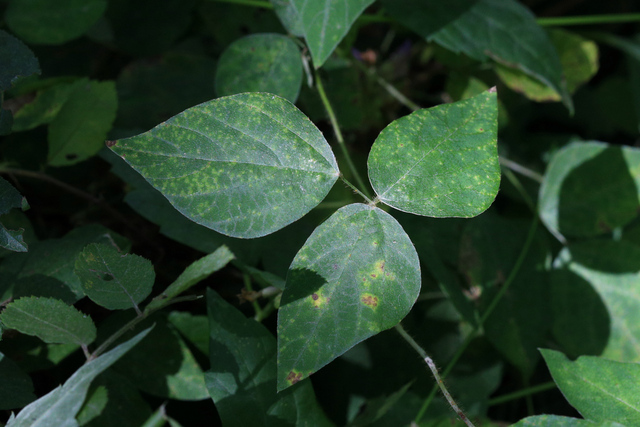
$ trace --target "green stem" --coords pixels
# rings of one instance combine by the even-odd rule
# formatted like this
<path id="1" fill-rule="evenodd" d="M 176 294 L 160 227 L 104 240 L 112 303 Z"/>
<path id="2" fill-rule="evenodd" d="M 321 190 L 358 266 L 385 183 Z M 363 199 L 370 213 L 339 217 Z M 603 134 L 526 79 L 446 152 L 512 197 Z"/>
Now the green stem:
<path id="1" fill-rule="evenodd" d="M 539 18 L 536 20 L 539 25 L 544 26 L 566 26 L 581 25 L 604 24 L 616 23 L 635 22 L 640 22 L 640 14 L 607 14 L 605 15 L 589 15 L 577 16 L 559 17 Z"/>
<path id="2" fill-rule="evenodd" d="M 391 84 L 381 77 L 374 69 L 370 68 L 365 65 L 360 61 L 354 60 L 353 62 L 363 71 L 368 74 L 375 79 L 377 83 L 383 87 L 388 93 L 404 106 L 413 111 L 419 110 L 421 107 L 403 94 L 396 88 Z"/>
<path id="3" fill-rule="evenodd" d="M 440 376 L 437 368 L 432 359 L 428 356 L 426 352 L 405 330 L 399 322 L 395 327 L 396 330 L 424 360 L 434 376 L 437 385 L 440 389 L 450 405 L 462 421 L 469 427 L 474 427 L 473 423 L 469 420 L 451 396 L 446 387 L 443 380 Z"/>
<path id="4" fill-rule="evenodd" d="M 504 166 L 533 180 L 541 184 L 544 180 L 544 176 L 536 172 L 523 166 L 518 163 L 504 157 L 500 156 L 499 159 L 500 164 Z"/>
<path id="5" fill-rule="evenodd" d="M 164 304 L 156 307 L 150 310 L 146 310 L 131 320 L 103 342 L 87 359 L 87 362 L 95 359 L 105 351 L 119 338 L 128 331 L 133 329 L 136 325 L 144 320 L 153 313 L 169 305 L 176 303 L 188 301 L 192 301 L 199 298 L 198 296 L 190 295 L 189 296 L 174 298 L 169 300 Z"/>
<path id="6" fill-rule="evenodd" d="M 488 406 L 493 406 L 515 400 L 541 392 L 553 389 L 557 387 L 556 383 L 552 381 L 534 386 L 521 390 L 491 399 L 488 402 Z"/>
<path id="7" fill-rule="evenodd" d="M 316 86 L 320 97 L 327 112 L 338 143 L 342 151 L 344 157 L 352 174 L 362 191 L 356 191 L 360 194 L 366 195 L 366 198 L 369 202 L 371 197 L 366 187 L 352 160 L 347 148 L 337 120 L 336 116 L 327 96 L 318 72 L 316 71 L 315 76 Z"/>
<path id="8" fill-rule="evenodd" d="M 243 276 L 245 289 L 246 288 L 250 293 L 254 291 L 253 290 L 251 282 L 251 278 L 249 274 L 245 273 Z M 254 300 L 253 298 L 251 302 L 255 312 L 255 317 L 257 318 L 261 317 L 262 313 L 262 309 L 258 303 L 255 299 Z"/>
<path id="9" fill-rule="evenodd" d="M 537 215 L 535 204 L 518 179 L 512 171 L 508 169 L 504 169 L 503 173 L 512 184 L 518 191 L 534 215 Z"/>
<path id="10" fill-rule="evenodd" d="M 537 229 L 538 219 L 536 215 L 533 220 L 523 247 L 509 275 L 502 286 L 500 290 L 493 299 L 479 320 L 478 323 L 466 338 L 462 345 L 460 346 L 442 373 L 442 378 L 446 378 L 473 339 L 480 330 L 486 321 L 507 291 L 517 275 L 532 244 Z M 437 386 L 434 386 L 416 416 L 415 421 L 418 424 L 427 410 L 437 391 Z"/>
<path id="11" fill-rule="evenodd" d="M 351 183 L 342 175 L 340 175 L 340 177 L 345 184 L 347 185 L 355 192 L 365 199 L 369 204 L 373 204 L 372 200 L 363 193 L 355 186 Z"/>
<path id="12" fill-rule="evenodd" d="M 269 1 L 253 0 L 212 0 L 218 2 L 228 3 L 246 6 L 250 6 L 263 8 L 268 9 L 273 9 L 273 5 Z"/>

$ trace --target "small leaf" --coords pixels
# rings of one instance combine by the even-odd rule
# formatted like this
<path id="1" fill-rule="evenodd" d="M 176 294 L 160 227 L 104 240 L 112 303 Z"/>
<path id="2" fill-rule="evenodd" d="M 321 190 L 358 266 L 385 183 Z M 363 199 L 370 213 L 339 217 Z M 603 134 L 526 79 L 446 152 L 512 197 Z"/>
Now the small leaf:
<path id="1" fill-rule="evenodd" d="M 561 63 L 557 53 L 544 30 L 536 23 L 534 14 L 517 0 L 458 0 L 446 3 L 434 2 L 425 3 L 421 0 L 383 0 L 383 4 L 388 12 L 402 23 L 430 41 L 434 41 L 453 52 L 462 52 L 473 58 L 480 60 L 492 59 L 501 64 L 521 70 L 562 94 L 563 101 L 569 109 L 573 109 L 572 101 L 568 94 L 563 80 Z"/>
<path id="2" fill-rule="evenodd" d="M 339 43 L 346 35 L 355 21 L 366 8 L 374 2 L 374 0 L 318 0 L 314 1 L 300 0 L 271 0 L 278 16 L 288 30 L 295 35 L 304 37 L 311 53 L 315 68 L 320 68 L 335 49 Z"/>
<path id="3" fill-rule="evenodd" d="M 110 144 L 113 151 L 121 156 L 170 201 L 175 208 L 192 221 L 232 237 L 250 238 L 264 236 L 282 228 L 303 216 L 324 198 L 339 176 L 336 160 L 328 144 L 320 132 L 304 115 L 285 99 L 265 93 L 249 93 L 216 99 L 192 108 L 174 117 L 146 133 Z"/>
<path id="4" fill-rule="evenodd" d="M 608 233 L 615 228 L 624 226 L 638 215 L 640 189 L 640 149 L 629 147 L 619 147 L 594 141 L 570 144 L 554 154 L 547 169 L 539 194 L 539 213 L 542 220 L 551 232 L 568 236 L 587 237 Z"/>
<path id="5" fill-rule="evenodd" d="M 75 264 L 75 272 L 81 282 L 83 291 L 92 300 L 98 304 L 111 310 L 120 309 L 127 309 L 135 307 L 150 294 L 155 278 L 155 272 L 150 261 L 142 257 L 131 254 L 122 255 L 112 246 L 94 243 L 87 246 L 78 257 Z"/>
<path id="6" fill-rule="evenodd" d="M 39 63 L 32 51 L 21 41 L 3 30 L 0 30 L 0 63 L 3 64 L 0 70 L 0 91 L 7 91 L 18 78 L 40 73 Z"/>
<path id="7" fill-rule="evenodd" d="M 22 208 L 27 205 L 26 200 L 15 188 L 4 179 L 0 177 L 0 216 L 9 213 L 10 210 L 14 208 Z M 27 252 L 27 246 L 23 239 L 23 235 L 24 230 L 7 230 L 4 225 L 0 222 L 0 247 L 17 252 Z"/>
<path id="8" fill-rule="evenodd" d="M 114 82 L 105 82 L 89 81 L 84 84 L 79 85 L 71 94 L 49 126 L 48 137 L 49 148 L 48 163 L 53 166 L 63 166 L 77 163 L 94 155 L 103 147 L 103 142 L 114 121 L 117 108 L 117 95 Z"/>
<path id="9" fill-rule="evenodd" d="M 90 385 L 93 379 L 109 367 L 147 335 L 150 329 L 147 329 L 126 342 L 97 358 L 85 364 L 74 373 L 65 383 L 21 410 L 18 416 L 8 422 L 7 427 L 73 427 L 78 425 L 75 416 L 79 411 L 84 401 Z"/>
<path id="10" fill-rule="evenodd" d="M 0 377 L 2 380 L 2 387 L 0 387 L 0 410 L 6 410 L 20 408 L 26 405 L 36 399 L 34 392 L 33 384 L 31 379 L 16 363 L 0 352 Z M 0 336 L 2 330 L 0 326 Z"/>
<path id="11" fill-rule="evenodd" d="M 55 343 L 87 345 L 93 342 L 96 336 L 96 329 L 91 318 L 85 315 L 73 307 L 53 298 L 31 297 L 24 297 L 9 303 L 0 315 L 0 321 L 8 328 L 15 329 L 25 334 L 36 336 L 48 343 Z"/>
<path id="12" fill-rule="evenodd" d="M 105 11 L 107 4 L 106 0 L 57 0 L 53 2 L 46 0 L 21 0 L 10 2 L 4 16 L 7 26 L 20 37 L 28 43 L 54 45 L 61 44 L 81 36 L 92 27 Z"/>
<path id="13" fill-rule="evenodd" d="M 561 353 L 553 350 L 541 349 L 542 354 L 548 366 L 553 378 L 565 397 L 573 407 L 577 409 L 584 418 L 595 421 L 614 421 L 631 426 L 640 424 L 640 395 L 637 388 L 640 383 L 640 363 L 624 363 L 592 356 L 583 356 L 572 362 Z"/>
<path id="14" fill-rule="evenodd" d="M 276 342 L 272 334 L 262 325 L 252 319 L 247 318 L 213 291 L 209 289 L 207 293 L 207 305 L 209 321 L 211 369 L 205 373 L 207 387 L 224 425 L 233 427 L 282 425 L 313 426 L 325 427 L 333 425 L 327 419 L 318 405 L 310 382 L 305 381 L 284 392 L 276 393 Z M 248 411 L 247 407 L 256 409 Z"/>
<path id="15" fill-rule="evenodd" d="M 278 34 L 254 34 L 240 39 L 228 46 L 219 58 L 216 73 L 216 90 L 219 96 L 224 96 L 247 92 L 266 92 L 275 94 L 295 103 L 298 97 L 302 80 L 303 71 L 300 50 L 291 38 Z"/>
<path id="16" fill-rule="evenodd" d="M 470 217 L 480 214 L 491 205 L 499 189 L 500 173 L 497 151 L 497 97 L 495 91 L 490 90 L 473 98 L 418 111 L 394 121 L 383 130 L 375 141 L 369 154 L 368 165 L 370 181 L 380 201 L 399 210 L 415 214 L 436 217 Z"/>
<path id="17" fill-rule="evenodd" d="M 417 254 L 408 236 L 394 218 L 380 209 L 361 204 L 351 204 L 340 209 L 315 230 L 297 254 L 290 267 L 278 317 L 278 389 L 282 390 L 309 376 L 358 343 L 397 324 L 411 309 L 420 291 L 420 268 Z"/>
<path id="18" fill-rule="evenodd" d="M 155 299 L 146 307 L 145 312 L 164 305 L 164 302 L 180 294 L 204 279 L 210 275 L 226 266 L 230 261 L 234 259 L 234 255 L 229 250 L 226 246 L 222 246 L 214 252 L 194 262 L 186 268 L 183 272 L 160 296 Z"/>

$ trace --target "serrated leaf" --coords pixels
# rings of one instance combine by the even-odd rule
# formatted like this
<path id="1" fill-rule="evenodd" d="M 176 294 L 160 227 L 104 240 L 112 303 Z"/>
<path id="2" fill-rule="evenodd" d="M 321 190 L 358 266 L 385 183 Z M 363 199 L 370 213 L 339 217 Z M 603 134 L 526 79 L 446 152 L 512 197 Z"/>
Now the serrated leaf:
<path id="1" fill-rule="evenodd" d="M 328 144 L 320 132 L 304 115 L 285 99 L 265 93 L 249 93 L 216 99 L 187 110 L 146 133 L 110 144 L 112 149 L 123 158 L 169 200 L 175 208 L 192 221 L 232 237 L 250 238 L 264 236 L 280 229 L 303 216 L 324 198 L 339 176 L 336 160 Z"/>
<path id="2" fill-rule="evenodd" d="M 271 0 L 275 10 L 283 24 L 292 34 L 304 37 L 310 50 L 315 68 L 320 68 L 335 49 L 339 43 L 346 35 L 355 21 L 366 8 L 374 2 L 374 0 L 318 0 L 314 1 L 300 0 Z"/>
<path id="3" fill-rule="evenodd" d="M 0 377 L 2 380 L 2 387 L 0 387 L 0 410 L 6 410 L 20 408 L 36 399 L 34 392 L 33 384 L 31 379 L 16 363 L 0 352 Z M 0 337 L 2 331 L 0 325 Z"/>
<path id="4" fill-rule="evenodd" d="M 554 154 L 545 173 L 544 180 L 539 191 L 539 204 L 538 211 L 543 222 L 551 232 L 568 236 L 587 237 L 608 233 L 613 229 L 625 225 L 635 218 L 640 204 L 640 152 L 637 148 L 612 146 L 601 142 L 591 141 L 570 144 Z"/>
<path id="5" fill-rule="evenodd" d="M 640 424 L 640 395 L 637 388 L 640 383 L 640 363 L 624 363 L 591 356 L 583 356 L 572 362 L 563 354 L 554 350 L 540 349 L 542 354 L 548 366 L 553 378 L 565 397 L 580 413 L 584 418 L 595 421 L 615 421 L 630 426 Z"/>
<path id="6" fill-rule="evenodd" d="M 372 146 L 368 161 L 369 178 L 379 200 L 388 205 L 405 212 L 434 217 L 469 217 L 477 215 L 487 209 L 493 201 L 499 188 L 500 174 L 497 150 L 497 97 L 495 91 L 490 90 L 473 98 L 418 111 L 392 122 L 380 134 Z"/>
<path id="7" fill-rule="evenodd" d="M 89 81 L 85 84 L 79 85 L 70 95 L 50 125 L 48 131 L 48 164 L 55 166 L 62 166 L 74 164 L 93 156 L 103 147 L 104 140 L 114 121 L 117 108 L 117 95 L 114 82 L 107 81 L 103 82 Z"/>
<path id="8" fill-rule="evenodd" d="M 0 177 L 0 216 L 10 212 L 10 210 L 14 208 L 23 208 L 28 206 L 24 197 L 12 186 L 7 181 Z M 17 252 L 27 252 L 27 246 L 23 239 L 23 229 L 17 230 L 9 230 L 0 222 L 0 247 Z"/>
<path id="9" fill-rule="evenodd" d="M 542 82 L 561 94 L 564 102 L 571 111 L 573 106 L 562 79 L 562 68 L 558 55 L 544 30 L 536 23 L 534 15 L 526 7 L 516 0 L 461 0 L 446 2 L 425 2 L 421 0 L 382 0 L 383 5 L 388 12 L 402 23 L 428 40 L 432 40 L 454 52 L 462 52 L 473 58 L 480 60 L 492 59 L 499 63 L 522 71 Z"/>
<path id="10" fill-rule="evenodd" d="M 222 246 L 214 252 L 194 262 L 186 268 L 174 282 L 158 297 L 153 300 L 144 310 L 147 311 L 161 307 L 169 300 L 185 291 L 210 275 L 226 266 L 230 261 L 234 259 L 234 255 L 229 250 L 226 246 Z"/>
<path id="11" fill-rule="evenodd" d="M 39 63 L 32 51 L 21 41 L 3 30 L 0 30 L 0 61 L 3 65 L 0 69 L 0 91 L 4 91 L 10 88 L 15 81 L 20 77 L 24 77 L 40 73 Z"/>
<path id="12" fill-rule="evenodd" d="M 631 362 L 640 362 L 640 286 L 640 247 L 627 241 L 591 240 L 574 243 L 561 251 L 554 263 L 554 267 L 566 269 L 575 275 L 582 285 L 591 287 L 590 291 L 597 293 L 599 310 L 592 308 L 586 315 L 590 317 L 579 327 L 584 328 L 583 333 L 595 329 L 599 332 L 597 344 L 604 345 L 601 356 L 620 361 Z M 593 326 L 593 322 L 598 319 L 604 324 Z M 563 330 L 564 336 L 572 331 Z M 577 284 L 574 280 L 571 284 L 575 288 Z M 579 311 L 574 315 L 585 315 Z M 588 291 L 583 291 L 586 297 Z M 560 335 L 557 330 L 555 335 Z M 581 319 L 577 317 L 574 321 Z"/>
<path id="13" fill-rule="evenodd" d="M 215 79 L 216 91 L 219 96 L 224 96 L 247 92 L 266 92 L 275 94 L 295 103 L 299 94 L 303 73 L 301 55 L 299 48 L 291 38 L 278 34 L 254 34 L 242 38 L 229 45 L 221 55 L 218 62 Z"/>
<path id="14" fill-rule="evenodd" d="M 278 315 L 278 389 L 282 390 L 309 376 L 358 343 L 397 324 L 411 309 L 420 291 L 420 268 L 417 254 L 409 238 L 395 219 L 380 209 L 361 204 L 351 204 L 340 209 L 315 230 L 297 254 L 290 267 Z"/>
<path id="15" fill-rule="evenodd" d="M 150 294 L 155 280 L 155 272 L 150 261 L 142 257 L 132 254 L 122 254 L 111 245 L 93 243 L 87 246 L 77 258 L 75 264 L 75 273 L 79 277 L 84 293 L 92 300 L 98 304 L 111 310 L 120 309 L 127 309 L 135 307 Z"/>
<path id="16" fill-rule="evenodd" d="M 15 329 L 25 334 L 36 336 L 48 343 L 65 343 L 83 345 L 87 345 L 93 342 L 96 336 L 96 329 L 90 317 L 82 313 L 73 307 L 53 298 L 33 297 L 24 297 L 9 303 L 0 315 L 0 321 L 8 328 Z"/>
<path id="17" fill-rule="evenodd" d="M 114 349 L 87 363 L 80 368 L 61 386 L 22 409 L 17 416 L 8 422 L 7 427 L 70 427 L 78 425 L 75 417 L 82 405 L 92 380 L 109 367 L 147 335 L 150 329 L 147 329 Z"/>
<path id="18" fill-rule="evenodd" d="M 211 369 L 205 373 L 207 387 L 225 426 L 264 426 L 279 425 L 318 426 L 332 426 L 317 404 L 311 383 L 305 381 L 283 392 L 276 393 L 276 342 L 272 334 L 262 325 L 252 319 L 247 318 L 213 291 L 209 289 L 207 293 L 207 305 L 209 320 Z M 256 409 L 251 411 L 245 410 L 248 406 Z"/>
<path id="19" fill-rule="evenodd" d="M 28 43 L 54 45 L 63 43 L 79 37 L 89 30 L 102 15 L 106 9 L 107 1 L 103 0 L 59 0 L 52 2 L 45 0 L 22 0 L 9 2 L 4 18 L 7 25 L 11 30 Z"/>

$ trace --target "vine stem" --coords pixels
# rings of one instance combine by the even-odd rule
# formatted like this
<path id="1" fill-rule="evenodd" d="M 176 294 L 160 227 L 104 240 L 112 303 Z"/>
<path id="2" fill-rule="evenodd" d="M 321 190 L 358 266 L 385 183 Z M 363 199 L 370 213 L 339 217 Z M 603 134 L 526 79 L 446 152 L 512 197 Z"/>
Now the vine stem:
<path id="1" fill-rule="evenodd" d="M 515 264 L 500 290 L 493 299 L 473 329 L 451 359 L 442 373 L 442 378 L 446 378 L 453 368 L 468 346 L 475 337 L 491 314 L 508 290 L 518 273 L 526 257 L 533 242 L 537 228 L 539 218 L 535 215 L 530 228 L 526 240 Z M 426 412 L 437 391 L 437 386 L 434 386 L 422 406 L 415 418 L 415 422 L 418 423 Z"/>
<path id="2" fill-rule="evenodd" d="M 545 178 L 542 175 L 536 172 L 521 165 L 520 164 L 502 156 L 499 156 L 499 163 L 504 166 L 508 168 L 541 184 Z"/>
<path id="3" fill-rule="evenodd" d="M 316 86 L 318 93 L 327 112 L 337 140 L 348 166 L 356 182 L 361 189 L 361 191 L 356 188 L 341 176 L 343 180 L 359 194 L 364 194 L 366 200 L 370 202 L 371 197 L 365 185 L 352 160 L 347 148 L 333 109 L 327 96 L 318 72 L 316 69 L 315 76 Z"/>
<path id="4" fill-rule="evenodd" d="M 440 376 L 437 368 L 432 359 L 428 356 L 426 352 L 406 331 L 400 323 L 394 327 L 397 331 L 424 360 L 431 371 L 436 381 L 436 383 L 451 406 L 461 420 L 469 427 L 475 427 L 473 423 L 469 420 L 461 409 L 454 400 L 444 384 L 443 380 Z"/>

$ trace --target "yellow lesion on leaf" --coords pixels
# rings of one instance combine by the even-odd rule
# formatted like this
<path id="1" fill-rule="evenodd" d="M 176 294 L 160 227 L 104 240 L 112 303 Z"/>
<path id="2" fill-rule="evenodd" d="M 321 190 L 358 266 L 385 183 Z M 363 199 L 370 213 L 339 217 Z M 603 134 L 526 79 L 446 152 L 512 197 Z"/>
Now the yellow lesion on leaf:
<path id="1" fill-rule="evenodd" d="M 323 294 L 320 290 L 319 290 L 309 295 L 308 299 L 312 304 L 315 308 L 320 308 L 325 305 L 328 301 L 328 300 Z"/>
<path id="2" fill-rule="evenodd" d="M 300 381 L 303 377 L 302 373 L 295 370 L 291 370 L 288 374 L 286 378 L 285 378 L 287 382 L 291 385 L 293 385 Z"/>
<path id="3" fill-rule="evenodd" d="M 379 298 L 376 296 L 370 293 L 362 293 L 361 296 L 360 301 L 365 305 L 375 310 L 378 307 L 379 303 Z"/>

